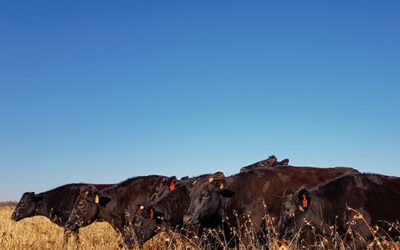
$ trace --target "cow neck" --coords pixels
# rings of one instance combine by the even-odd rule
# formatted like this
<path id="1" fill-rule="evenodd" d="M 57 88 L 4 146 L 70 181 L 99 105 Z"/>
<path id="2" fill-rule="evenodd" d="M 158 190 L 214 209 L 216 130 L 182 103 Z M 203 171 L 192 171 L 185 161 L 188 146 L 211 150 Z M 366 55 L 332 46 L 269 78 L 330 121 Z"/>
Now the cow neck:
<path id="1" fill-rule="evenodd" d="M 233 209 L 240 214 L 242 212 L 246 210 L 245 208 L 248 204 L 242 200 L 246 200 L 249 201 L 253 200 L 254 192 L 251 192 L 251 181 L 257 181 L 257 179 L 261 177 L 253 174 L 252 171 L 241 173 L 225 178 L 226 184 L 225 190 L 226 189 L 234 192 L 234 196 L 231 198 L 221 198 L 221 208 L 227 211 L 227 215 L 231 220 L 236 221 L 233 215 Z M 256 195 L 261 195 L 261 192 Z"/>
<path id="2" fill-rule="evenodd" d="M 174 192 L 165 197 L 156 203 L 154 203 L 155 210 L 157 211 L 158 209 L 164 214 L 166 222 L 171 226 L 175 226 L 182 225 L 182 219 L 185 212 L 190 205 L 190 201 L 189 190 L 186 183 L 178 184 Z"/>
<path id="3" fill-rule="evenodd" d="M 52 215 L 54 217 L 53 213 L 54 213 L 52 208 L 49 208 L 48 201 L 49 201 L 48 196 L 43 193 L 41 193 L 35 196 L 41 196 L 45 197 L 40 201 L 35 204 L 35 216 L 38 215 L 44 216 L 50 219 L 52 219 Z"/>
<path id="4" fill-rule="evenodd" d="M 231 214 L 232 210 L 233 209 L 230 208 L 235 207 L 235 201 L 237 196 L 241 194 L 241 188 L 236 185 L 235 186 L 236 176 L 232 176 L 225 178 L 225 180 L 226 184 L 224 188 L 224 189 L 235 192 L 234 193 L 234 196 L 231 198 L 220 197 L 220 209 L 222 209 L 220 212 L 220 216 L 226 217 L 226 216 L 230 217 L 234 214 Z M 222 211 L 231 211 L 227 214 L 226 214 L 223 212 Z"/>
<path id="5" fill-rule="evenodd" d="M 246 193 L 246 187 L 242 185 L 237 185 L 241 183 L 240 182 L 241 178 L 239 174 L 238 175 L 234 175 L 226 178 L 225 180 L 226 182 L 226 187 L 223 188 L 234 192 L 235 192 L 235 196 L 234 194 L 233 199 L 239 195 L 243 194 L 241 193 Z"/>
<path id="6" fill-rule="evenodd" d="M 43 197 L 43 200 L 42 200 L 37 203 L 36 210 L 36 215 L 40 215 L 44 216 L 48 218 L 54 223 L 58 225 L 63 226 L 68 218 L 65 218 L 65 216 L 61 210 L 64 209 L 69 209 L 68 207 L 64 207 L 60 209 L 54 202 L 50 202 L 57 196 L 57 192 L 53 191 L 48 192 L 37 195 Z"/>
<path id="7" fill-rule="evenodd" d="M 105 219 L 107 222 L 107 214 L 111 212 L 107 209 L 108 206 L 109 208 L 111 204 L 115 202 L 116 199 L 112 199 L 106 206 L 107 207 L 103 207 L 99 204 L 97 204 L 97 208 L 96 217 L 98 218 Z M 113 186 L 99 191 L 98 196 L 101 197 L 103 196 L 110 197 L 114 196 L 117 192 L 118 187 L 115 185 Z M 109 222 L 111 223 L 112 221 L 110 220 Z"/>
<path id="8" fill-rule="evenodd" d="M 55 223 L 59 225 L 63 225 L 68 218 L 66 215 L 71 209 L 75 200 L 79 193 L 79 188 L 82 184 L 69 184 L 67 185 L 61 186 L 51 190 L 37 194 L 36 197 L 42 197 L 43 199 L 37 202 L 35 210 L 35 215 L 40 215 L 44 216 L 48 218 Z"/>
<path id="9" fill-rule="evenodd" d="M 312 198 L 313 196 L 311 204 L 309 206 L 307 211 L 303 212 L 305 214 L 300 218 L 296 218 L 296 225 L 301 225 L 304 220 L 308 221 L 313 224 L 312 225 L 324 227 L 327 232 L 329 232 L 329 226 L 322 222 L 327 218 L 325 217 L 330 215 L 324 213 L 324 207 L 326 202 L 323 202 L 323 200 L 315 194 L 316 192 L 311 193 L 311 194 Z"/>

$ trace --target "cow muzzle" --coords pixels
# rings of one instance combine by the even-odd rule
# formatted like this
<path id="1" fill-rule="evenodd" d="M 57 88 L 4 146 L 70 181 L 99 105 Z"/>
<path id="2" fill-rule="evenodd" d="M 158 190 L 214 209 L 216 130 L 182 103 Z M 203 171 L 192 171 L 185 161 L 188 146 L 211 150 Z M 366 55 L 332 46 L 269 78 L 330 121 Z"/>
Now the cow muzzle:
<path id="1" fill-rule="evenodd" d="M 14 211 L 11 217 L 12 220 L 16 222 L 18 222 L 20 219 L 21 221 L 21 219 L 18 214 L 18 212 Z"/>
<path id="2" fill-rule="evenodd" d="M 11 217 L 11 218 L 13 221 L 17 221 L 17 218 L 16 213 L 13 213 Z"/>
<path id="3" fill-rule="evenodd" d="M 194 226 L 198 224 L 199 224 L 199 223 L 195 216 L 191 215 L 184 215 L 183 219 L 184 225 L 189 226 Z"/>

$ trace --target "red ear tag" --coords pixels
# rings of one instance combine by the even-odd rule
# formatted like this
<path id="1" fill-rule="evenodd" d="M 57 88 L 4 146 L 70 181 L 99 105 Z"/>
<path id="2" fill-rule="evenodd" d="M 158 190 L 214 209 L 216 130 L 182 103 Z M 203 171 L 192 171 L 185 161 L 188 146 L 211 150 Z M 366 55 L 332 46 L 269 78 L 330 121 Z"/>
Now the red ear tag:
<path id="1" fill-rule="evenodd" d="M 175 185 L 172 181 L 169 188 L 170 188 L 170 191 L 173 191 L 175 189 Z"/>
<path id="2" fill-rule="evenodd" d="M 307 199 L 306 198 L 304 194 L 303 195 L 303 200 L 302 204 L 303 202 L 303 206 L 305 209 L 308 205 Z"/>
<path id="3" fill-rule="evenodd" d="M 150 213 L 151 220 L 153 220 L 153 208 L 152 210 L 151 208 Z"/>

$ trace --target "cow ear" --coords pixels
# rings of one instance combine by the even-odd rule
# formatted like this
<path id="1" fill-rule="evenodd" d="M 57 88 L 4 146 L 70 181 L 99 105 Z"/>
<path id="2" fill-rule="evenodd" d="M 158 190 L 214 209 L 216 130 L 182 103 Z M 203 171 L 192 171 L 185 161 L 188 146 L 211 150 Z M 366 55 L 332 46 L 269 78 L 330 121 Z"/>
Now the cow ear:
<path id="1" fill-rule="evenodd" d="M 233 197 L 235 193 L 235 192 L 230 190 L 224 189 L 222 190 L 220 190 L 219 193 L 222 197 L 229 198 Z"/>
<path id="2" fill-rule="evenodd" d="M 212 183 L 216 189 L 217 188 L 219 190 L 223 190 L 226 186 L 226 181 L 223 179 L 216 179 L 210 178 L 212 179 Z"/>
<path id="3" fill-rule="evenodd" d="M 175 188 L 176 180 L 176 176 L 171 176 L 173 177 L 168 178 L 168 182 L 170 183 L 168 183 L 170 191 L 173 191 Z"/>
<path id="4" fill-rule="evenodd" d="M 103 207 L 104 207 L 108 204 L 107 203 L 111 201 L 111 199 L 107 197 L 101 196 L 100 198 L 99 196 L 99 201 L 98 203 Z"/>
<path id="5" fill-rule="evenodd" d="M 169 187 L 170 191 L 172 192 L 175 188 L 175 183 L 172 181 L 171 180 Z"/>
<path id="6" fill-rule="evenodd" d="M 300 210 L 307 210 L 311 203 L 311 199 L 309 191 L 305 189 L 302 189 L 298 194 L 298 199 L 300 204 L 299 206 Z"/>
<path id="7" fill-rule="evenodd" d="M 225 182 L 213 180 L 213 183 L 214 187 L 220 190 L 223 190 L 225 186 L 224 183 Z"/>

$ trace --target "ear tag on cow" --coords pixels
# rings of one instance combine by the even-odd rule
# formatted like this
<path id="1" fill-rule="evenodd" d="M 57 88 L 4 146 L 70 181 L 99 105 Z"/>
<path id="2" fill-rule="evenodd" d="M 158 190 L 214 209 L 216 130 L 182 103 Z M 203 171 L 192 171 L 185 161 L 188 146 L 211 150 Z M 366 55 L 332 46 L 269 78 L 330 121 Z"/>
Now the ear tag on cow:
<path id="1" fill-rule="evenodd" d="M 175 189 L 175 185 L 172 181 L 169 188 L 170 188 L 170 191 L 173 191 Z"/>
<path id="2" fill-rule="evenodd" d="M 95 203 L 98 204 L 99 202 L 99 196 L 97 194 L 95 197 Z"/>
<path id="3" fill-rule="evenodd" d="M 150 216 L 152 221 L 153 219 L 154 213 L 152 208 L 150 211 Z"/>
<path id="4" fill-rule="evenodd" d="M 308 203 L 306 198 L 304 194 L 303 195 L 303 199 L 302 204 L 304 208 L 307 208 L 308 207 Z"/>
<path id="5" fill-rule="evenodd" d="M 223 183 L 221 183 L 219 187 L 219 188 L 221 191 L 224 187 Z"/>

